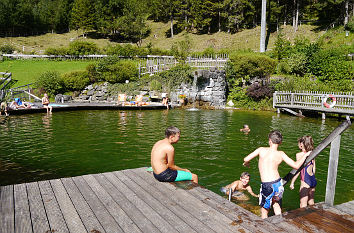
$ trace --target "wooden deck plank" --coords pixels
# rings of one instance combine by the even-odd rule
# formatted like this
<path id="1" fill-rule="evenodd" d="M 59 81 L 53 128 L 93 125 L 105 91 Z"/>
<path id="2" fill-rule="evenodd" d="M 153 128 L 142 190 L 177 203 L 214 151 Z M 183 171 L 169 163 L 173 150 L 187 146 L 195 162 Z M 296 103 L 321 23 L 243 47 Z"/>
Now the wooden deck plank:
<path id="1" fill-rule="evenodd" d="M 354 214 L 354 201 L 349 201 L 351 202 L 348 202 L 334 206 L 334 208 L 335 208 L 341 211 L 353 216 Z"/>
<path id="2" fill-rule="evenodd" d="M 177 232 L 171 225 L 162 218 L 159 214 L 140 198 L 137 194 L 138 192 L 142 192 L 142 189 L 136 190 L 134 191 L 130 189 L 134 187 L 130 179 L 125 176 L 120 170 L 119 172 L 115 172 L 110 174 L 105 174 L 108 180 L 115 184 L 118 189 L 120 189 L 127 199 L 137 207 L 142 212 L 146 219 L 147 219 L 155 226 L 158 231 L 165 232 Z"/>
<path id="3" fill-rule="evenodd" d="M 9 186 L 5 186 L 1 187 L 0 198 L 0 232 L 13 233 L 15 229 L 14 215 L 14 211 L 13 207 L 14 203 L 13 194 L 13 185 L 7 185 Z"/>
<path id="4" fill-rule="evenodd" d="M 62 178 L 61 180 L 66 190 L 82 221 L 86 228 L 87 232 L 104 232 L 104 230 L 99 221 L 96 217 L 95 214 L 87 203 L 77 187 L 76 186 L 71 178 Z"/>
<path id="5" fill-rule="evenodd" d="M 145 198 L 147 203 L 158 213 L 163 213 L 162 217 L 172 225 L 177 231 L 182 232 L 200 232 L 207 229 L 201 229 L 197 226 L 204 225 L 196 219 L 186 211 L 179 207 L 176 203 L 172 201 L 160 192 L 156 191 L 157 190 L 151 188 L 143 179 L 138 176 L 130 175 L 132 176 L 128 176 L 143 190 L 135 193 L 141 198 Z M 135 189 L 135 186 L 132 186 L 131 189 Z"/>
<path id="6" fill-rule="evenodd" d="M 174 213 L 176 214 L 182 219 L 192 228 L 196 231 L 199 232 L 212 232 L 213 230 L 198 219 L 194 217 L 195 216 L 172 199 L 170 197 L 169 193 L 167 194 L 163 191 L 157 189 L 152 186 L 150 181 L 149 183 L 146 179 L 145 174 L 141 175 L 140 173 L 136 173 L 136 179 L 138 179 L 143 180 L 144 186 L 153 196 L 158 197 L 160 203 L 164 206 L 169 209 Z M 131 177 L 134 177 L 134 174 L 132 174 Z M 133 173 L 136 170 L 132 170 Z"/>
<path id="7" fill-rule="evenodd" d="M 72 178 L 77 187 L 92 210 L 100 221 L 101 224 L 104 229 L 107 233 L 111 233 L 123 232 L 123 231 L 118 224 L 111 215 L 88 185 L 84 180 L 83 177 L 79 176 L 81 177 L 74 177 Z"/>
<path id="8" fill-rule="evenodd" d="M 115 201 L 109 194 L 92 175 L 84 175 L 83 177 L 84 179 L 106 208 L 123 230 L 125 232 L 141 232 L 141 231 L 134 222 L 125 212 Z"/>
<path id="9" fill-rule="evenodd" d="M 18 185 L 14 185 L 14 200 L 15 224 L 16 222 L 15 228 L 15 233 L 28 232 L 28 233 L 32 232 L 32 226 L 30 213 L 28 199 L 27 200 L 27 195 L 26 184 L 16 184 Z"/>
<path id="10" fill-rule="evenodd" d="M 148 218 L 152 220 L 155 225 L 163 232 L 178 232 L 177 228 L 179 223 L 180 225 L 180 221 L 174 222 L 170 222 L 166 219 L 166 215 L 172 212 L 160 212 L 160 209 L 156 208 L 156 205 L 162 205 L 144 191 L 143 187 L 134 182 L 133 177 L 130 176 L 129 173 L 124 173 L 128 170 L 126 170 L 119 173 L 115 173 L 117 179 L 118 179 L 133 190 L 136 194 L 136 197 L 140 200 L 146 203 L 147 203 L 148 207 L 151 211 L 152 212 L 147 215 Z M 179 220 L 181 219 L 176 219 Z"/>
<path id="11" fill-rule="evenodd" d="M 145 173 L 144 178 L 151 186 L 156 188 L 163 192 L 182 207 L 187 210 L 197 218 L 212 229 L 217 232 L 232 232 L 236 231 L 240 227 L 232 225 L 232 220 L 206 205 L 205 205 L 194 196 L 186 192 L 182 189 L 177 188 L 173 186 L 169 183 L 159 182 L 149 173 Z"/>
<path id="12" fill-rule="evenodd" d="M 139 228 L 142 232 L 146 232 L 157 231 L 156 227 L 150 222 L 136 206 L 127 199 L 123 193 L 125 193 L 125 190 L 121 189 L 121 190 L 116 187 L 115 186 L 112 182 L 107 179 L 104 174 L 98 174 L 94 175 L 94 177 L 105 189 L 112 197 L 117 203 L 126 213 L 134 222 Z"/>
<path id="13" fill-rule="evenodd" d="M 190 189 L 186 191 L 191 193 L 200 200 L 204 203 L 228 217 L 228 218 L 233 219 L 233 224 L 238 225 L 243 228 L 247 229 L 252 232 L 258 231 L 267 232 L 280 232 L 279 228 L 263 220 L 258 216 L 229 201 L 213 192 L 199 186 Z M 225 204 L 226 201 L 229 204 Z"/>
<path id="14" fill-rule="evenodd" d="M 50 228 L 46 213 L 39 188 L 38 184 L 37 182 L 33 182 L 31 183 L 27 183 L 26 185 L 29 203 L 33 232 L 50 232 Z"/>
<path id="15" fill-rule="evenodd" d="M 58 203 L 54 195 L 54 193 L 51 186 L 49 181 L 39 181 L 38 183 L 42 197 L 42 198 L 47 215 L 50 227 L 52 231 L 61 233 L 61 232 L 65 233 L 69 232 L 68 228 Z"/>
<path id="16" fill-rule="evenodd" d="M 59 179 L 54 179 L 56 180 L 51 180 L 50 183 L 57 201 L 61 210 L 63 216 L 65 220 L 67 226 L 70 232 L 80 233 L 84 233 L 87 232 L 81 220 L 66 191 L 62 183 Z"/>

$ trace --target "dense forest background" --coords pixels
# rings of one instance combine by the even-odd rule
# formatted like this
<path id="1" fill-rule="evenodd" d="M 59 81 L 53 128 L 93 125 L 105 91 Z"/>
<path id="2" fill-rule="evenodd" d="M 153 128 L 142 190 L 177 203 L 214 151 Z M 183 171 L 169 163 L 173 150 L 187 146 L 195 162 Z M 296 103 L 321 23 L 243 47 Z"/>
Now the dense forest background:
<path id="1" fill-rule="evenodd" d="M 83 33 L 94 32 L 96 37 L 109 38 L 113 40 L 138 43 L 149 34 L 150 30 L 146 21 L 151 20 L 158 22 L 170 22 L 169 38 L 183 30 L 193 33 L 203 34 L 223 31 L 230 33 L 235 33 L 243 29 L 253 28 L 260 24 L 262 0 L 0 0 L 0 37 L 37 35 L 50 32 L 57 33 L 63 33 L 73 30 L 81 29 Z M 346 0 L 267 0 L 267 24 L 270 29 L 276 29 L 281 25 L 292 24 L 295 30 L 300 23 L 311 23 L 326 27 L 330 25 L 343 25 L 346 16 L 354 14 L 352 1 Z"/>

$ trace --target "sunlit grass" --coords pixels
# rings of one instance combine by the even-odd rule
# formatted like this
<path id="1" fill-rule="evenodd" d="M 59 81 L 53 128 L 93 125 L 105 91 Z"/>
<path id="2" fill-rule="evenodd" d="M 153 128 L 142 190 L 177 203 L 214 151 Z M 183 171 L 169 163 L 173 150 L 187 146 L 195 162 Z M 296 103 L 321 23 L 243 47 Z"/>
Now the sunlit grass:
<path id="1" fill-rule="evenodd" d="M 83 60 L 76 61 L 78 60 L 69 61 L 71 60 L 62 61 L 40 60 L 7 60 L 0 63 L 0 72 L 11 72 L 13 79 L 18 80 L 14 87 L 23 85 L 35 82 L 38 77 L 43 73 L 47 71 L 58 71 L 59 73 L 63 73 L 72 71 L 85 70 L 86 66 L 95 61 L 89 60 Z"/>

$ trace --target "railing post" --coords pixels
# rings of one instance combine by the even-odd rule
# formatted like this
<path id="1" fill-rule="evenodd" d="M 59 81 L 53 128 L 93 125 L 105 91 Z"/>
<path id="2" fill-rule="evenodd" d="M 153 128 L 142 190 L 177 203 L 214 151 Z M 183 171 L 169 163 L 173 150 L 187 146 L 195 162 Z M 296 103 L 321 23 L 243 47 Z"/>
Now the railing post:
<path id="1" fill-rule="evenodd" d="M 331 143 L 330 153 L 328 170 L 327 179 L 326 192 L 325 199 L 325 203 L 331 206 L 333 206 L 334 202 L 335 192 L 336 182 L 337 172 L 339 153 L 340 145 L 340 141 L 341 135 L 338 135 Z"/>
<path id="2" fill-rule="evenodd" d="M 294 102 L 294 93 L 291 93 L 291 106 L 293 106 Z"/>
<path id="3" fill-rule="evenodd" d="M 277 92 L 276 90 L 273 94 L 273 108 L 275 108 L 276 102 L 276 98 Z"/>

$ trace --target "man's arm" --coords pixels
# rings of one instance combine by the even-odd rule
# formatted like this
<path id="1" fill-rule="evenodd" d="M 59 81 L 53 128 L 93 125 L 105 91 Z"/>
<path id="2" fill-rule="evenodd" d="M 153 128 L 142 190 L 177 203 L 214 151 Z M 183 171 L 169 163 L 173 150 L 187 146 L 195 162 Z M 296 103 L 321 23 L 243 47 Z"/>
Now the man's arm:
<path id="1" fill-rule="evenodd" d="M 298 174 L 297 174 L 293 177 L 291 181 L 290 188 L 292 191 L 294 188 L 294 184 L 296 180 L 300 174 L 299 172 Z M 299 160 L 301 157 L 300 153 L 297 153 L 296 155 L 296 159 Z"/>
<path id="2" fill-rule="evenodd" d="M 308 152 L 298 160 L 296 162 L 294 161 L 290 158 L 283 152 L 282 155 L 282 159 L 290 166 L 295 169 L 299 169 L 301 166 L 305 161 L 307 157 L 311 152 L 310 150 L 309 152 Z"/>
<path id="3" fill-rule="evenodd" d="M 179 167 L 176 165 L 175 166 L 174 159 L 175 154 L 174 152 L 174 148 L 171 146 L 172 147 L 167 150 L 167 152 L 168 164 L 167 164 L 170 169 L 175 170 L 180 170 L 190 172 L 188 169 L 184 169 Z"/>
<path id="4" fill-rule="evenodd" d="M 246 189 L 251 195 L 255 197 L 259 197 L 259 195 L 254 194 L 252 189 L 251 186 L 248 186 Z"/>
<path id="5" fill-rule="evenodd" d="M 250 160 L 251 160 L 257 156 L 258 156 L 262 148 L 261 147 L 255 150 L 255 151 L 251 153 L 247 156 L 244 158 L 244 161 L 243 166 L 249 166 L 249 164 Z"/>

